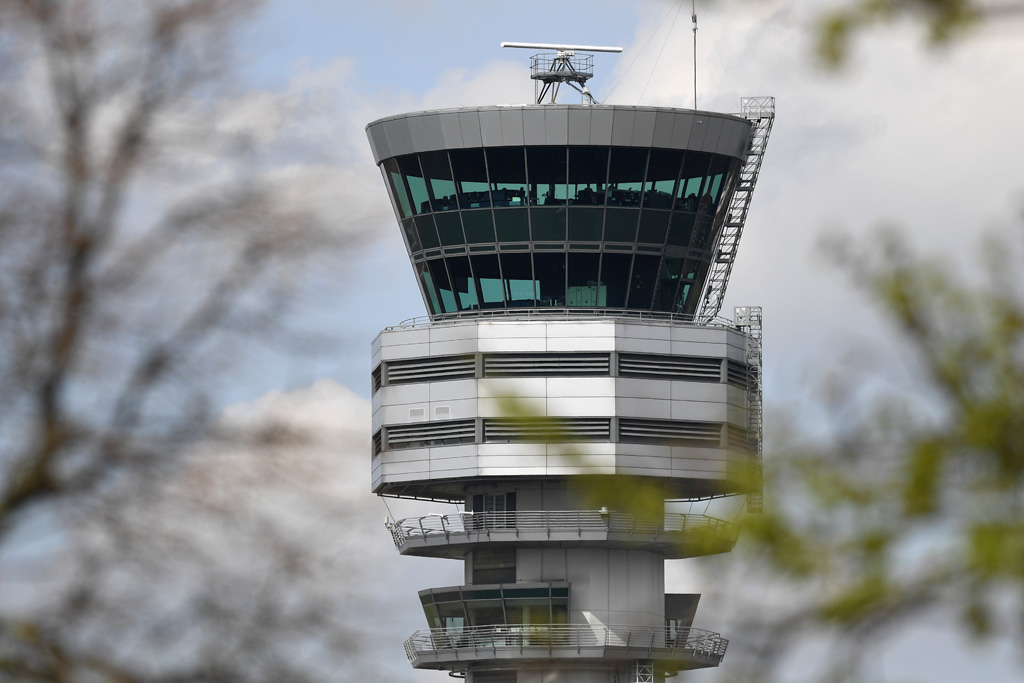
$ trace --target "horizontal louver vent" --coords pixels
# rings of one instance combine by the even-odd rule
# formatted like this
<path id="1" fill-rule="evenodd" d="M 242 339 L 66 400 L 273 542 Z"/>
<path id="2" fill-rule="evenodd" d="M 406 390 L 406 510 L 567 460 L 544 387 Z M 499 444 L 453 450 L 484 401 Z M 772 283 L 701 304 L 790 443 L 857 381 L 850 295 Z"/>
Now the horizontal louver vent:
<path id="1" fill-rule="evenodd" d="M 498 419 L 484 420 L 484 437 L 486 442 L 534 442 L 585 441 L 610 441 L 610 418 L 528 419 Z"/>
<path id="2" fill-rule="evenodd" d="M 484 356 L 484 375 L 491 377 L 533 376 L 608 376 L 610 372 L 610 354 L 569 353 L 571 354 L 507 354 Z"/>
<path id="3" fill-rule="evenodd" d="M 727 429 L 727 440 L 728 448 L 734 450 L 751 450 L 751 444 L 749 438 L 748 430 L 728 424 Z"/>
<path id="4" fill-rule="evenodd" d="M 386 428 L 388 449 L 416 448 L 475 442 L 475 420 L 449 420 L 398 425 Z"/>
<path id="5" fill-rule="evenodd" d="M 393 361 L 386 363 L 387 380 L 388 384 L 400 384 L 470 378 L 475 377 L 475 358 L 471 356 L 446 356 L 438 357 Z"/>
<path id="6" fill-rule="evenodd" d="M 382 435 L 381 431 L 377 431 L 372 438 L 372 456 L 375 457 L 381 453 L 382 449 Z"/>
<path id="7" fill-rule="evenodd" d="M 382 366 L 378 365 L 373 371 L 371 375 L 371 379 L 372 393 L 376 393 L 381 388 L 382 384 Z"/>
<path id="8" fill-rule="evenodd" d="M 748 366 L 733 360 L 727 360 L 727 380 L 729 384 L 744 389 L 748 389 Z"/>
<path id="9" fill-rule="evenodd" d="M 721 382 L 721 360 L 712 358 L 683 357 L 641 354 L 620 354 L 618 362 L 620 376 L 704 382 Z"/>
<path id="10" fill-rule="evenodd" d="M 713 447 L 719 447 L 721 439 L 721 425 L 713 423 L 663 420 L 649 420 L 621 418 L 619 422 L 619 433 L 621 441 L 635 441 L 651 443 Z"/>

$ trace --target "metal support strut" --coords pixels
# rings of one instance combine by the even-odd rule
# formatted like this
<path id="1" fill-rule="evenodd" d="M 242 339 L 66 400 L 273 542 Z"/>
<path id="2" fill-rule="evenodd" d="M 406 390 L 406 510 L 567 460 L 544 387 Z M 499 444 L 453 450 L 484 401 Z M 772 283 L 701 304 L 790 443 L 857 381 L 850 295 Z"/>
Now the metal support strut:
<path id="1" fill-rule="evenodd" d="M 749 209 L 753 193 L 759 174 L 775 112 L 775 101 L 773 97 L 749 97 L 741 99 L 741 111 L 739 115 L 751 121 L 753 125 L 745 160 L 739 172 L 726 214 L 716 252 L 704 290 L 698 317 L 702 322 L 708 322 L 716 316 L 721 309 Z"/>

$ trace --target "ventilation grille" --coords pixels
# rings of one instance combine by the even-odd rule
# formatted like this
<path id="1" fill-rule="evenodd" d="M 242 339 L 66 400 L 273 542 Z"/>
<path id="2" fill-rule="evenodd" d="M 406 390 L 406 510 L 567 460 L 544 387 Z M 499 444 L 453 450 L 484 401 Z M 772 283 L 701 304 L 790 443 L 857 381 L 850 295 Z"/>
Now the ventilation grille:
<path id="1" fill-rule="evenodd" d="M 732 360 L 727 360 L 727 380 L 730 385 L 745 389 L 748 389 L 748 365 Z"/>
<path id="2" fill-rule="evenodd" d="M 475 442 L 475 420 L 452 420 L 417 423 L 386 427 L 388 449 L 420 448 L 424 447 L 450 445 Z"/>
<path id="3" fill-rule="evenodd" d="M 372 372 L 371 379 L 372 393 L 376 393 L 381 388 L 382 384 L 382 365 L 378 365 Z"/>
<path id="4" fill-rule="evenodd" d="M 528 419 L 504 419 L 498 418 L 484 420 L 484 438 L 486 442 L 513 442 L 610 441 L 610 418 Z"/>
<path id="5" fill-rule="evenodd" d="M 608 376 L 610 372 L 610 354 L 571 353 L 573 354 L 508 354 L 484 356 L 484 375 L 491 377 L 533 376 Z"/>
<path id="6" fill-rule="evenodd" d="M 386 366 L 388 384 L 399 384 L 457 379 L 471 378 L 475 377 L 475 358 L 471 356 L 446 356 L 442 357 L 423 358 L 388 362 Z"/>
<path id="7" fill-rule="evenodd" d="M 732 425 L 727 425 L 727 440 L 728 448 L 732 450 L 751 450 L 751 445 L 748 430 Z"/>
<path id="8" fill-rule="evenodd" d="M 626 441 L 709 447 L 719 447 L 721 440 L 721 425 L 713 423 L 622 418 L 619 421 L 619 440 Z"/>
<path id="9" fill-rule="evenodd" d="M 721 360 L 712 358 L 679 357 L 641 354 L 620 354 L 618 362 L 620 376 L 631 377 L 670 379 L 703 382 L 721 382 Z"/>
<path id="10" fill-rule="evenodd" d="M 372 456 L 375 457 L 382 452 L 382 433 L 380 429 L 372 436 Z"/>

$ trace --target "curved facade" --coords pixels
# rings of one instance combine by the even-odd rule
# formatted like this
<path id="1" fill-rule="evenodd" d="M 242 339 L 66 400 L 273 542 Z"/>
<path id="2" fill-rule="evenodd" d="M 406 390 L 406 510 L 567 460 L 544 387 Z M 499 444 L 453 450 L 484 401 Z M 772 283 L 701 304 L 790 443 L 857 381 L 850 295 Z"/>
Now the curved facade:
<path id="1" fill-rule="evenodd" d="M 726 115 L 650 108 L 551 105 L 477 108 L 412 114 L 375 121 L 367 130 L 402 229 L 425 304 L 434 318 L 497 309 L 545 308 L 622 309 L 693 315 L 703 287 L 750 133 L 750 121 Z"/>
<path id="2" fill-rule="evenodd" d="M 706 112 L 638 107 L 551 104 L 469 108 L 406 114 L 371 122 L 366 130 L 405 240 L 430 320 L 387 328 L 373 343 L 373 427 L 372 484 L 375 494 L 451 502 L 462 508 L 386 524 L 400 554 L 448 558 L 464 562 L 464 584 L 419 591 L 426 625 L 405 642 L 406 655 L 415 668 L 443 670 L 470 683 L 660 683 L 678 671 L 719 665 L 729 641 L 691 626 L 699 596 L 665 594 L 664 561 L 730 551 L 739 533 L 736 525 L 700 514 L 666 513 L 664 501 L 752 493 L 752 474 L 759 466 L 759 308 L 756 326 L 696 316 L 703 290 L 734 251 L 759 164 L 767 129 L 761 120 Z M 632 508 L 602 485 L 617 486 L 627 476 L 650 502 Z"/>

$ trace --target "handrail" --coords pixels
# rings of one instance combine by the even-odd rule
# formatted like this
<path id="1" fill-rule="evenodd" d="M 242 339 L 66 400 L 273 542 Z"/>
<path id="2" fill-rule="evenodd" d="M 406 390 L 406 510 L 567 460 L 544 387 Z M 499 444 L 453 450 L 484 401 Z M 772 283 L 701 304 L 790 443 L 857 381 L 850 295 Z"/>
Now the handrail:
<path id="1" fill-rule="evenodd" d="M 518 319 L 568 320 L 572 321 L 619 318 L 629 320 L 636 320 L 702 327 L 735 327 L 735 323 L 727 318 L 716 316 L 703 320 L 692 314 L 678 314 L 655 311 L 644 311 L 624 309 L 578 308 L 525 308 L 521 309 L 492 309 L 447 313 L 434 316 L 420 316 L 408 319 L 384 329 L 391 330 L 416 328 L 476 320 L 499 319 L 503 318 Z"/>
<path id="2" fill-rule="evenodd" d="M 501 531 L 548 531 L 555 530 L 624 532 L 632 535 L 693 532 L 704 533 L 728 542 L 736 542 L 740 531 L 738 524 L 701 514 L 667 513 L 662 520 L 646 520 L 629 513 L 594 510 L 572 511 L 528 511 L 471 513 L 461 512 L 455 515 L 431 515 L 385 522 L 398 548 L 412 539 L 441 535 L 449 539 L 452 534 Z"/>
<path id="3" fill-rule="evenodd" d="M 448 629 L 440 628 L 419 630 L 404 642 L 404 649 L 411 663 L 426 654 L 459 656 L 460 651 L 485 648 L 495 653 L 499 650 L 532 647 L 544 647 L 551 653 L 557 648 L 575 649 L 600 647 L 605 648 L 644 648 L 654 658 L 666 657 L 677 658 L 698 655 L 722 661 L 729 641 L 717 633 L 695 628 L 653 627 L 614 625 L 524 625 L 491 625 Z"/>

